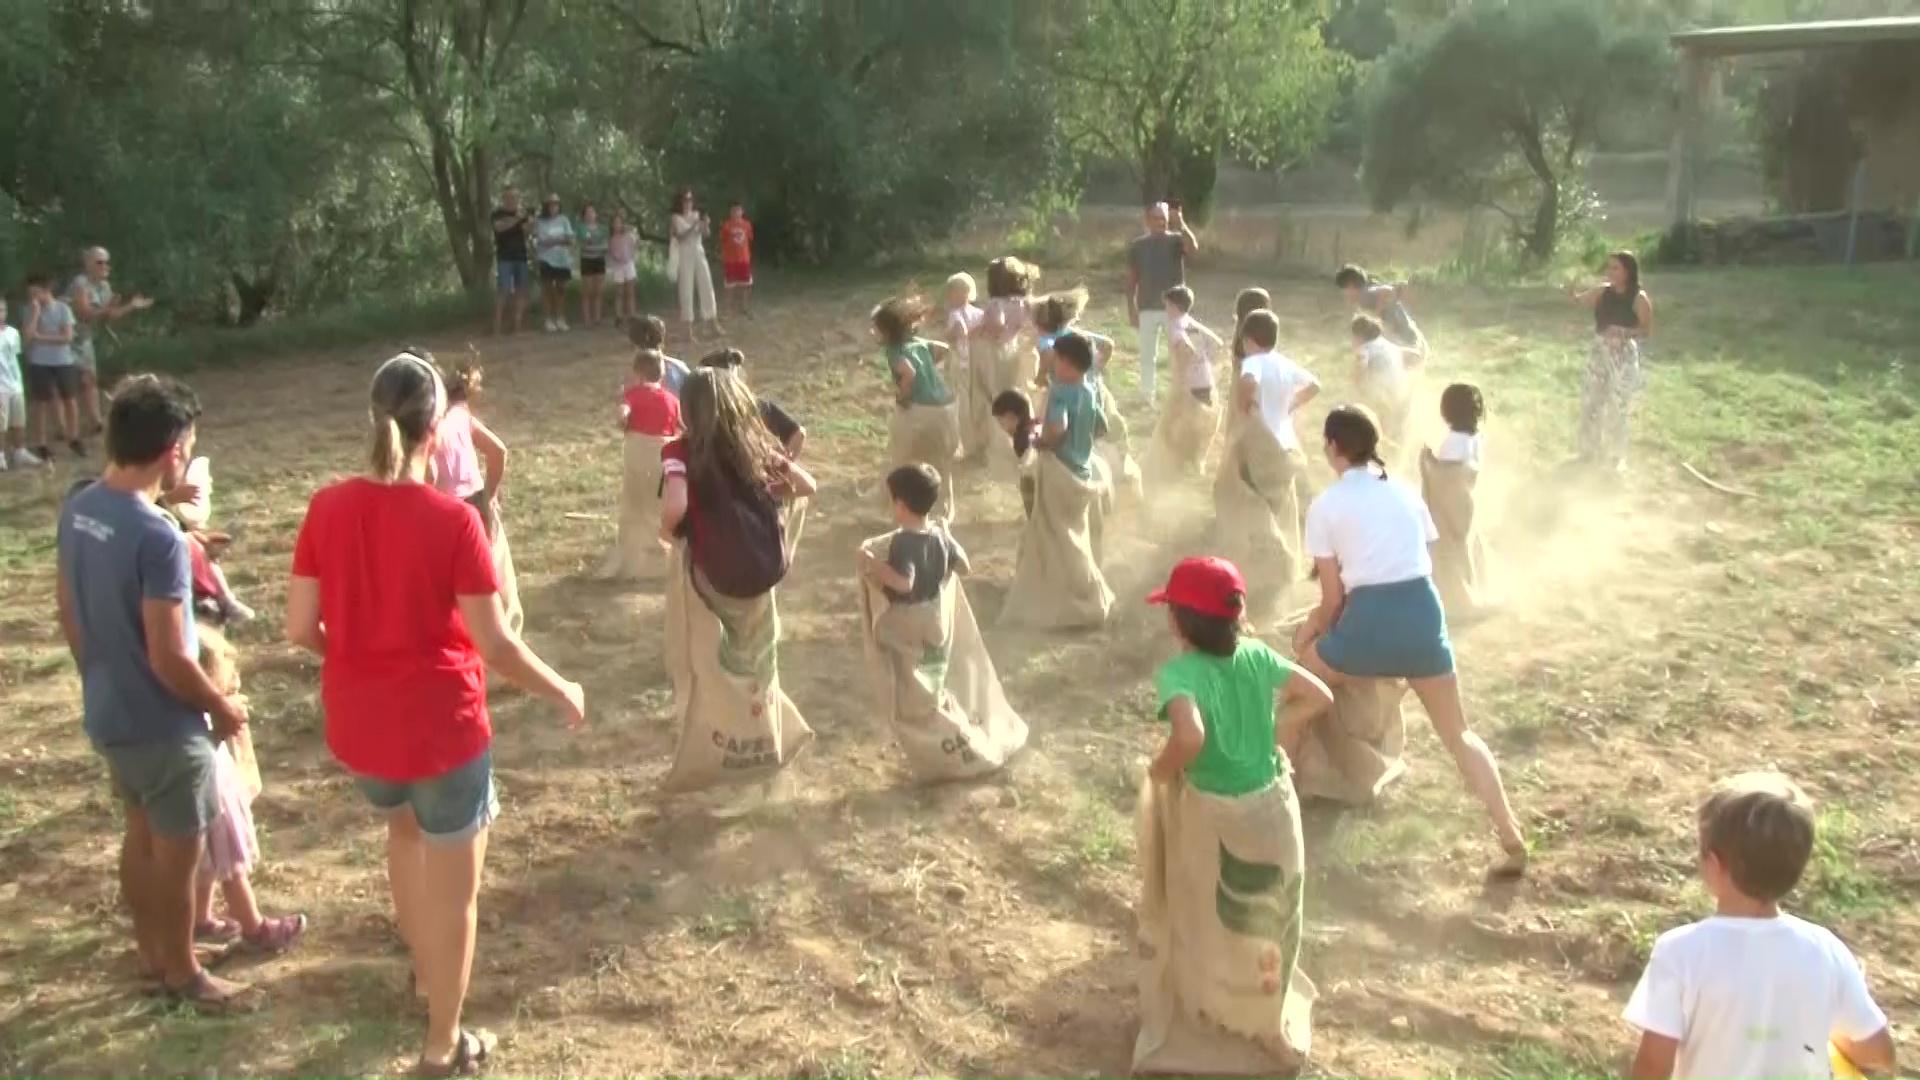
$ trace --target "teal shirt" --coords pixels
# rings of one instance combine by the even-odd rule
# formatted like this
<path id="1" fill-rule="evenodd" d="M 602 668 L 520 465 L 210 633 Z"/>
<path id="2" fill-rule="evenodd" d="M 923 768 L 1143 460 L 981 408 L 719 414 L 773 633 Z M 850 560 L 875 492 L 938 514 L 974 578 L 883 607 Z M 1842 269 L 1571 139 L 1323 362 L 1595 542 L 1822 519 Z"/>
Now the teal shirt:
<path id="1" fill-rule="evenodd" d="M 1186 780 L 1197 790 L 1230 798 L 1263 790 L 1286 772 L 1286 762 L 1276 745 L 1276 695 L 1294 671 L 1293 666 L 1262 642 L 1242 637 L 1232 658 L 1222 658 L 1192 649 L 1165 663 L 1154 676 L 1161 717 L 1175 699 L 1184 697 L 1195 703 L 1206 735 L 1201 751 L 1186 768 Z"/>
<path id="2" fill-rule="evenodd" d="M 1096 389 L 1092 384 L 1084 381 L 1077 383 L 1059 382 L 1048 391 L 1045 427 L 1065 425 L 1065 436 L 1051 449 L 1055 456 L 1081 479 L 1092 479 L 1090 462 L 1095 441 L 1104 425 Z"/>
<path id="3" fill-rule="evenodd" d="M 931 346 L 923 339 L 916 338 L 901 345 L 888 347 L 886 355 L 888 372 L 894 386 L 898 387 L 899 369 L 903 365 L 911 370 L 913 377 L 910 404 L 940 407 L 952 404 L 954 400 L 950 389 L 935 363 Z"/>

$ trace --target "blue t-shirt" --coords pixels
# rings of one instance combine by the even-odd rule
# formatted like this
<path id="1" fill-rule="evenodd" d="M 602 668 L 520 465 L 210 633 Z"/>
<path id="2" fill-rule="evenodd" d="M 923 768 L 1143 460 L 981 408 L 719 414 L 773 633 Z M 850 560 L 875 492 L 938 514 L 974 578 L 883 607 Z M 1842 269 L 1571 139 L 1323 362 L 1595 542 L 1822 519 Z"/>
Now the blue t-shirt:
<path id="1" fill-rule="evenodd" d="M 62 510 L 57 538 L 61 568 L 73 602 L 81 642 L 84 730 L 96 745 L 111 746 L 147 744 L 207 735 L 210 729 L 206 715 L 174 696 L 160 681 L 149 664 L 141 604 L 152 599 L 182 604 L 188 654 L 198 655 L 192 612 L 192 574 L 188 540 L 163 512 L 146 500 L 95 482 L 73 493 Z"/>
<path id="2" fill-rule="evenodd" d="M 1045 426 L 1065 425 L 1066 431 L 1060 442 L 1053 447 L 1053 452 L 1077 477 L 1091 480 L 1092 472 L 1090 462 L 1096 437 L 1102 422 L 1100 408 L 1095 390 L 1088 381 L 1074 383 L 1060 382 L 1048 390 Z"/>
<path id="3" fill-rule="evenodd" d="M 75 364 L 71 343 L 42 341 L 28 342 L 28 361 L 30 365 L 45 367 L 69 367 Z M 74 325 L 75 320 L 71 308 L 62 300 L 50 299 L 41 308 L 35 329 L 38 334 L 55 335 Z"/>

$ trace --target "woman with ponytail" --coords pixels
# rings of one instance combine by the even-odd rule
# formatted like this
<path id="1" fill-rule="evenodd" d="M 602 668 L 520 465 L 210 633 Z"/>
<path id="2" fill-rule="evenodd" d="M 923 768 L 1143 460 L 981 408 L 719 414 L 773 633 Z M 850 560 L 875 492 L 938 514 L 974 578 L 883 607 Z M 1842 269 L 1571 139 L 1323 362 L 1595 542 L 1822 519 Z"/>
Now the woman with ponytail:
<path id="1" fill-rule="evenodd" d="M 1443 608 L 1434 583 L 1430 545 L 1439 538 L 1433 521 L 1417 491 L 1389 480 L 1379 450 L 1380 430 L 1372 414 L 1363 407 L 1347 405 L 1333 409 L 1324 422 L 1324 453 L 1339 479 L 1313 502 L 1306 519 L 1305 547 L 1316 568 L 1322 599 L 1293 639 L 1296 657 L 1330 686 L 1363 679 L 1404 679 L 1419 699 L 1466 784 L 1484 804 L 1506 854 L 1491 876 L 1508 880 L 1524 873 L 1528 851 L 1490 749 L 1467 725 Z M 1295 756 L 1300 746 L 1282 747 Z"/>
<path id="2" fill-rule="evenodd" d="M 388 872 L 397 929 L 411 951 L 416 992 L 426 999 L 429 1023 L 416 1076 L 472 1075 L 493 1049 L 492 1037 L 459 1026 L 475 948 L 476 903 L 490 824 L 497 813 L 485 686 L 489 667 L 520 688 L 553 701 L 571 728 L 582 723 L 582 688 L 563 679 L 528 649 L 507 622 L 485 527 L 475 507 L 437 490 L 427 481 L 438 432 L 448 407 L 446 388 L 429 359 L 405 351 L 380 366 L 371 385 L 371 441 L 367 475 L 335 483 L 314 495 L 297 539 L 287 603 L 288 640 L 319 655 L 327 745 L 387 823 Z"/>

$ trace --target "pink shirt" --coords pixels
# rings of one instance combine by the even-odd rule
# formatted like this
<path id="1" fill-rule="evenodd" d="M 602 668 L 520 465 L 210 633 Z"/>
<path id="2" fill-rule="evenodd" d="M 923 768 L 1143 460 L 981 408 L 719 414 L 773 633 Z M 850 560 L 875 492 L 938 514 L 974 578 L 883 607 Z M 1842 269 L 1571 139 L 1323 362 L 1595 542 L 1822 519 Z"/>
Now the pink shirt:
<path id="1" fill-rule="evenodd" d="M 472 436 L 472 418 L 466 405 L 458 404 L 451 407 L 442 420 L 437 432 L 435 455 L 436 474 L 435 485 L 440 491 L 458 498 L 467 498 L 484 488 L 484 475 L 479 464 Z"/>
<path id="2" fill-rule="evenodd" d="M 970 303 L 958 308 L 949 310 L 947 320 L 947 330 L 949 341 L 955 341 L 967 337 L 978 331 L 985 317 L 984 311 L 976 305 Z"/>
<path id="3" fill-rule="evenodd" d="M 637 255 L 637 236 L 630 228 L 627 232 L 612 235 L 609 239 L 608 257 L 611 262 L 622 266 L 634 263 Z"/>
<path id="4" fill-rule="evenodd" d="M 989 298 L 983 322 L 1002 343 L 1013 340 L 1028 322 L 1028 300 L 1024 297 Z"/>

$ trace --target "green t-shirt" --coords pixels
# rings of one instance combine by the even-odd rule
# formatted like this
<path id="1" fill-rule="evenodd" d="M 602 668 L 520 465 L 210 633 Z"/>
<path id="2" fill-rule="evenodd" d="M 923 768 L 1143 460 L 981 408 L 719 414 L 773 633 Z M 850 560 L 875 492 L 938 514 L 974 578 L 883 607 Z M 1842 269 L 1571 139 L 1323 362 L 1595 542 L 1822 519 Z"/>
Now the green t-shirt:
<path id="1" fill-rule="evenodd" d="M 931 346 L 923 339 L 916 338 L 901 345 L 888 347 L 886 356 L 889 375 L 894 385 L 898 386 L 899 368 L 902 364 L 911 370 L 914 379 L 909 401 L 914 405 L 945 406 L 953 403 L 953 395 L 935 363 Z"/>
<path id="2" fill-rule="evenodd" d="M 1294 670 L 1293 665 L 1257 639 L 1242 638 L 1232 658 L 1218 657 L 1192 649 L 1163 664 L 1154 677 L 1162 718 L 1173 699 L 1185 697 L 1196 703 L 1205 731 L 1204 747 L 1186 769 L 1187 781 L 1197 790 L 1223 796 L 1238 796 L 1262 790 L 1286 771 L 1284 756 L 1276 747 L 1275 696 Z"/>
<path id="3" fill-rule="evenodd" d="M 1045 426 L 1065 425 L 1065 435 L 1051 450 L 1079 478 L 1090 479 L 1092 475 L 1090 461 L 1095 441 L 1104 425 L 1096 390 L 1091 383 L 1084 381 L 1078 383 L 1060 382 L 1048 390 Z"/>

